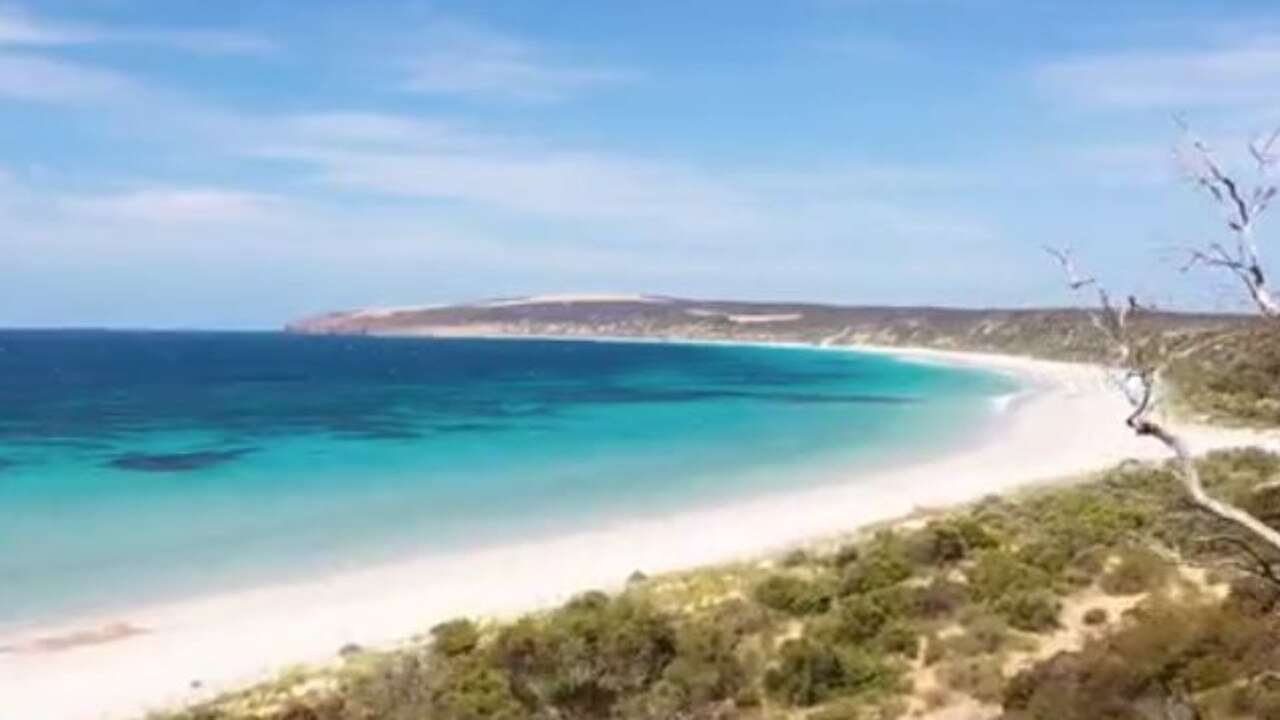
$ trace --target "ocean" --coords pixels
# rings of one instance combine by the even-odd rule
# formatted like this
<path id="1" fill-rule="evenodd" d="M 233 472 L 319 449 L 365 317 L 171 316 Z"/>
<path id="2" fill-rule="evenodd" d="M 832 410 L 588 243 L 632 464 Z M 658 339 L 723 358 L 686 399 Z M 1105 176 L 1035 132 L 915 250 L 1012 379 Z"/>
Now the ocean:
<path id="1" fill-rule="evenodd" d="M 793 347 L 645 342 L 320 337 L 267 333 L 0 331 L 0 629 L 329 573 L 413 557 L 509 543 L 853 478 L 865 470 L 955 448 L 985 428 L 999 411 L 997 399 L 1019 389 L 1012 379 L 978 370 L 898 360 L 885 355 Z"/>

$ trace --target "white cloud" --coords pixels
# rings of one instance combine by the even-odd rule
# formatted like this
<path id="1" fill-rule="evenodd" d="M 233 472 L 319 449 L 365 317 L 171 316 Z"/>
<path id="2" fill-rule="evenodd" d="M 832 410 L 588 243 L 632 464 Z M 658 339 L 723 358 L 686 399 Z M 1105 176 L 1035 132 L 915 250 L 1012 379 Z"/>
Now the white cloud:
<path id="1" fill-rule="evenodd" d="M 1191 49 L 1111 52 L 1056 61 L 1041 66 L 1034 71 L 1035 81 L 1048 96 L 1062 103 L 1090 110 L 1190 110 L 1200 108 L 1249 108 L 1280 102 L 1280 36 L 1264 36 L 1233 44 Z"/>
<path id="2" fill-rule="evenodd" d="M 371 114 L 338 114 L 296 118 L 282 124 L 291 135 L 278 137 L 276 145 L 253 150 L 253 154 L 303 164 L 316 180 L 331 186 L 382 196 L 452 202 L 521 216 L 630 224 L 650 231 L 675 232 L 703 237 L 743 231 L 766 224 L 770 220 L 731 182 L 683 164 L 546 146 L 518 139 L 482 135 L 441 123 Z"/>
<path id="3" fill-rule="evenodd" d="M 523 228 L 540 219 L 540 225 L 609 245 L 648 244 L 741 248 L 804 244 L 827 247 L 848 237 L 942 238 L 949 242 L 983 241 L 992 235 L 985 227 L 951 213 L 920 206 L 922 193 L 956 187 L 972 177 L 947 169 L 913 166 L 858 165 L 761 172 L 548 145 L 526 139 L 486 135 L 435 120 L 362 113 L 339 113 L 274 121 L 275 142 L 257 145 L 248 151 L 255 156 L 286 161 L 302 171 L 302 178 L 329 188 L 377 198 L 420 200 L 441 212 L 459 208 L 487 221 L 512 221 Z"/>
<path id="4" fill-rule="evenodd" d="M 525 41 L 508 36 L 455 24 L 442 24 L 426 33 L 424 43 L 427 47 L 410 65 L 410 76 L 404 86 L 406 90 L 421 93 L 531 102 L 548 102 L 562 100 L 585 90 L 628 82 L 635 78 L 634 73 L 614 68 L 589 67 L 550 58 L 545 50 Z"/>
<path id="5" fill-rule="evenodd" d="M 1180 175 L 1171 149 L 1155 137 L 1144 140 L 1067 143 L 1046 146 L 1039 151 L 1032 162 L 1042 167 L 1053 168 L 1048 175 L 1055 182 L 1077 183 L 1082 182 L 1098 187 L 1119 188 L 1145 187 L 1164 188 L 1173 184 Z"/>
<path id="6" fill-rule="evenodd" d="M 69 44 L 83 41 L 87 39 L 82 31 L 72 27 L 43 21 L 35 18 L 26 12 L 14 7 L 0 7 L 0 46 L 39 46 Z"/>
<path id="7" fill-rule="evenodd" d="M 315 144 L 326 147 L 361 148 L 368 150 L 393 148 L 400 152 L 408 150 L 457 149 L 461 148 L 492 149 L 503 142 L 497 138 L 480 136 L 461 129 L 454 123 L 435 118 L 407 117 L 371 112 L 348 112 L 305 113 L 267 124 L 272 126 L 270 139 L 277 142 L 283 139 L 294 143 Z"/>
<path id="8" fill-rule="evenodd" d="M 265 194 L 246 188 L 151 185 L 108 194 L 70 194 L 56 178 L 45 177 L 15 212 L 0 212 L 0 245 L 21 262 L 0 268 L 7 287 L 26 286 L 24 308 L 7 308 L 11 322 L 108 322 L 105 313 L 132 323 L 225 325 L 224 307 L 239 307 L 247 317 L 283 319 L 325 307 L 431 300 L 434 292 L 448 298 L 594 287 L 677 293 L 758 294 L 771 287 L 802 295 L 920 301 L 901 290 L 937 268 L 954 268 L 999 242 L 988 229 L 955 213 L 892 196 L 956 181 L 952 175 L 921 168 L 860 168 L 770 175 L 550 147 L 526 141 L 484 138 L 429 119 L 337 112 L 320 116 L 262 118 L 246 139 L 255 142 L 270 134 L 308 142 L 280 155 L 304 164 L 302 178 L 332 184 L 318 192 Z M 156 297 L 179 299 L 173 308 L 155 305 Z M 932 263 L 919 265 L 920 249 L 927 247 Z M 381 197 L 408 198 L 411 202 L 382 202 Z"/>
<path id="9" fill-rule="evenodd" d="M 392 153 L 312 152 L 309 159 L 317 165 L 324 180 L 332 184 L 395 196 L 450 200 L 536 216 L 585 220 L 646 222 L 648 229 L 702 234 L 733 232 L 765 221 L 745 198 L 737 197 L 734 191 L 692 170 L 677 166 L 602 155 L 548 151 L 510 156 L 488 153 L 450 152 L 406 154 Z"/>
<path id="10" fill-rule="evenodd" d="M 973 182 L 981 173 L 971 169 L 959 170 L 951 167 L 898 163 L 862 163 L 858 165 L 808 169 L 802 172 L 761 173 L 754 178 L 762 185 L 777 190 L 805 193 L 811 196 L 825 196 L 831 193 L 845 193 L 855 189 L 861 192 L 909 188 L 915 190 L 950 188 Z"/>
<path id="11" fill-rule="evenodd" d="M 189 52 L 225 55 L 258 55 L 268 53 L 276 47 L 269 39 L 256 34 L 233 30 L 193 28 L 114 28 L 98 25 L 54 21 L 37 17 L 21 8 L 13 6 L 0 6 L 0 47 L 41 47 L 120 44 L 165 48 Z"/>
<path id="12" fill-rule="evenodd" d="M 84 196 L 67 199 L 64 204 L 72 213 L 115 220 L 146 223 L 195 225 L 231 223 L 265 219 L 275 210 L 282 207 L 282 201 L 269 195 L 223 189 L 189 188 L 151 188 L 110 195 Z"/>
<path id="13" fill-rule="evenodd" d="M 161 47 L 176 50 L 215 55 L 266 55 L 278 48 L 275 42 L 258 34 L 232 30 L 204 29 L 169 29 L 116 30 L 102 33 L 99 37 L 105 42 Z"/>
<path id="14" fill-rule="evenodd" d="M 137 89 L 136 85 L 125 77 L 114 72 L 72 62 L 22 53 L 0 53 L 0 97 L 15 100 L 55 103 L 93 102 L 123 95 Z"/>

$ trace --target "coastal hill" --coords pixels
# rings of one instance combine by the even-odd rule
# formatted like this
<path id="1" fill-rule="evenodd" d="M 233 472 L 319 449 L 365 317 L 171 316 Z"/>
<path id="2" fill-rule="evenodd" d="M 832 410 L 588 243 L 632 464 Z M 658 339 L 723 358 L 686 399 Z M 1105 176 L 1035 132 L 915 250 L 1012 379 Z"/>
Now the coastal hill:
<path id="1" fill-rule="evenodd" d="M 289 332 L 320 334 L 402 335 L 442 337 L 479 336 L 579 336 L 791 342 L 827 345 L 867 344 L 1006 352 L 1066 359 L 1097 359 L 1102 349 L 1085 313 L 1075 309 L 971 309 L 936 307 L 850 306 L 799 303 L 696 300 L 644 295 L 563 294 L 491 300 L 459 305 L 360 309 L 330 313 L 296 321 L 286 326 Z M 1142 315 L 1140 327 L 1156 332 L 1184 335 L 1239 326 L 1244 321 L 1239 316 L 1156 312 Z"/>
<path id="2" fill-rule="evenodd" d="M 290 323 L 286 330 L 297 333 L 437 337 L 600 337 L 785 342 L 830 346 L 851 345 L 905 346 L 1011 354 L 1058 360 L 1100 362 L 1108 358 L 1107 347 L 1085 310 L 1062 308 L 1018 309 L 976 309 L 933 307 L 866 306 L 684 299 L 660 296 L 563 294 L 492 300 L 459 305 L 357 309 L 320 315 Z M 1179 410 L 1203 420 L 1234 425 L 1280 427 L 1280 334 L 1264 321 L 1240 315 L 1148 312 L 1131 320 L 1133 329 L 1162 347 L 1170 359 L 1165 373 Z"/>

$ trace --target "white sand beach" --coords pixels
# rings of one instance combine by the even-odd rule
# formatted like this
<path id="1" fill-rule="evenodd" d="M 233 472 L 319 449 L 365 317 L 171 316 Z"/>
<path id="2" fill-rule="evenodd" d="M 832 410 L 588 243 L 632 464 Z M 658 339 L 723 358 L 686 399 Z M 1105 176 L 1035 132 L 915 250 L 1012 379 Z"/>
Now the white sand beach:
<path id="1" fill-rule="evenodd" d="M 0 718 L 7 720 L 109 720 L 140 717 L 145 712 L 250 683 L 298 662 L 332 662 L 347 643 L 372 646 L 396 643 L 452 615 L 500 615 L 550 605 L 584 589 L 620 587 L 634 569 L 651 573 L 744 557 L 847 531 L 922 508 L 952 504 L 1035 481 L 1073 476 L 1129 458 L 1156 458 L 1165 455 L 1158 443 L 1133 437 L 1122 424 L 1125 402 L 1097 367 L 992 355 L 893 349 L 883 351 L 928 362 L 963 363 L 1015 374 L 1025 382 L 1028 391 L 1006 403 L 996 428 L 964 450 L 905 466 L 851 476 L 839 483 L 532 543 L 365 569 L 323 579 L 134 610 L 0 638 Z M 1190 426 L 1185 430 L 1196 452 L 1250 443 L 1280 449 L 1278 435 Z"/>

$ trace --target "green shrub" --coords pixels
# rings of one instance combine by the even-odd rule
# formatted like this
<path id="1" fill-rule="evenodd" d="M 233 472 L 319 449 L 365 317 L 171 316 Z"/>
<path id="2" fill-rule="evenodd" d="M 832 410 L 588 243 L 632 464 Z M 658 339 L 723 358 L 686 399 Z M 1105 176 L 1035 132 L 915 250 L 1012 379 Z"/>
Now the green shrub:
<path id="1" fill-rule="evenodd" d="M 1055 594 L 1045 590 L 1033 590 L 1011 592 L 994 603 L 993 608 L 1000 615 L 1014 628 L 1029 632 L 1042 632 L 1054 629 L 1060 625 L 1058 619 L 1061 612 L 1061 603 Z"/>
<path id="2" fill-rule="evenodd" d="M 857 644 L 865 642 L 875 637 L 888 623 L 893 616 L 892 611 L 882 599 L 869 595 L 855 595 L 842 600 L 834 610 L 833 627 L 835 638 L 841 642 Z"/>
<path id="3" fill-rule="evenodd" d="M 1178 353 L 1168 372 L 1180 402 L 1212 418 L 1255 425 L 1269 426 L 1280 423 L 1280 381 L 1280 347 L 1273 329 L 1260 322 L 1258 326 L 1218 331 L 1197 342 L 1189 352 Z"/>
<path id="4" fill-rule="evenodd" d="M 500 629 L 488 651 L 492 659 L 508 676 L 520 680 L 542 671 L 544 665 L 551 661 L 554 651 L 551 639 L 542 622 L 531 617 L 524 617 Z"/>
<path id="5" fill-rule="evenodd" d="M 891 688 L 898 678 L 898 672 L 882 659 L 859 650 L 829 645 L 809 638 L 788 640 L 780 649 L 778 662 L 765 676 L 765 686 L 773 696 L 786 703 L 806 707 L 825 702 L 840 696 L 853 695 Z"/>
<path id="6" fill-rule="evenodd" d="M 341 686 L 341 692 L 337 699 L 344 710 L 321 716 L 327 718 L 346 718 L 376 717 L 380 720 L 412 720 L 412 711 L 433 707 L 436 701 L 436 688 L 441 674 L 439 664 L 425 652 L 403 652 L 369 657 L 361 672 L 345 674 Z M 231 715 L 242 720 L 258 720 L 252 715 Z"/>
<path id="7" fill-rule="evenodd" d="M 1181 604 L 1161 599 L 1145 601 L 1116 632 L 1088 640 L 1079 652 L 1061 653 L 1020 673 L 1007 685 L 1003 703 L 1009 720 L 1084 720 L 1088 718 L 1136 718 L 1131 709 L 1140 702 L 1160 702 L 1165 688 L 1184 686 L 1195 697 L 1203 697 L 1215 690 L 1232 690 L 1249 678 L 1258 677 L 1280 666 L 1280 650 L 1274 638 L 1280 637 L 1280 616 L 1270 614 L 1260 617 L 1241 613 L 1229 603 L 1215 605 Z M 1261 714 L 1242 713 L 1239 717 L 1257 717 Z"/>
<path id="8" fill-rule="evenodd" d="M 837 568 L 842 568 L 858 560 L 861 554 L 859 545 L 855 543 L 847 543 L 840 546 L 831 557 L 831 564 Z"/>
<path id="9" fill-rule="evenodd" d="M 831 587 L 825 582 L 810 580 L 788 574 L 774 574 L 755 585 L 753 596 L 755 600 L 766 607 L 793 615 L 799 616 L 819 614 L 827 611 L 831 605 L 833 593 Z"/>
<path id="10" fill-rule="evenodd" d="M 899 655 L 909 658 L 914 658 L 918 655 L 920 648 L 920 637 L 918 629 L 909 623 L 901 620 L 895 620 L 883 627 L 875 639 L 875 644 L 877 648 L 886 653 Z"/>
<path id="11" fill-rule="evenodd" d="M 1264 579 L 1252 576 L 1243 576 L 1232 581 L 1226 603 L 1230 609 L 1240 614 L 1255 617 L 1261 617 L 1274 612 L 1280 607 L 1280 586 Z"/>
<path id="12" fill-rule="evenodd" d="M 903 614 L 909 607 L 900 588 L 892 588 L 874 593 L 850 596 L 843 599 L 828 613 L 809 621 L 805 631 L 813 638 L 832 645 L 869 648 L 884 653 L 914 656 L 917 652 L 919 631 L 914 622 Z"/>
<path id="13" fill-rule="evenodd" d="M 954 526 L 959 531 L 970 551 L 975 551 L 997 547 L 1001 543 L 998 535 L 984 523 L 980 519 L 976 514 L 971 514 L 956 518 L 951 521 Z"/>
<path id="14" fill-rule="evenodd" d="M 942 566 L 960 561 L 968 554 L 969 548 L 962 535 L 952 524 L 940 521 L 932 521 L 924 528 L 912 534 L 908 539 L 908 555 L 913 564 L 928 566 Z"/>
<path id="15" fill-rule="evenodd" d="M 956 563 L 978 550 L 997 546 L 997 540 L 976 518 L 964 516 L 929 522 L 926 527 L 909 536 L 907 543 L 909 557 L 916 565 L 941 566 Z"/>
<path id="16" fill-rule="evenodd" d="M 613 599 L 600 593 L 588 593 L 575 599 L 540 622 L 527 619 L 506 628 L 495 639 L 492 654 L 493 663 L 504 670 L 514 694 L 532 704 L 547 705 L 571 716 L 608 715 L 619 698 L 644 690 L 657 681 L 676 654 L 676 634 L 670 618 L 643 601 L 625 594 Z"/>
<path id="17" fill-rule="evenodd" d="M 506 677 L 496 668 L 475 659 L 470 659 L 451 664 L 446 668 L 441 684 L 432 697 L 432 704 L 439 720 L 483 720 L 493 718 L 515 718 L 523 716 L 523 707 L 511 692 Z"/>
<path id="18" fill-rule="evenodd" d="M 770 669 L 765 678 L 766 687 L 771 694 L 788 703 L 801 706 L 809 706 L 826 701 L 840 694 L 847 686 L 847 679 L 841 656 L 835 647 L 803 639 L 788 640 L 781 648 L 778 665 Z"/>
<path id="19" fill-rule="evenodd" d="M 480 638 L 479 630 L 472 621 L 465 619 L 455 619 L 435 626 L 430 630 L 433 638 L 433 648 L 438 652 L 447 657 L 452 657 L 470 652 L 478 645 Z"/>
<path id="20" fill-rule="evenodd" d="M 1050 577 L 1044 570 L 1026 563 L 1013 554 L 1004 550 L 992 549 L 979 553 L 973 565 L 966 570 L 970 590 L 976 598 L 992 603 L 1001 601 L 1016 593 L 1023 593 L 1053 587 Z"/>
<path id="21" fill-rule="evenodd" d="M 1051 575 L 1057 575 L 1080 555 L 1101 546 L 1114 545 L 1122 539 L 1151 526 L 1156 509 L 1135 500 L 1131 490 L 1119 489 L 1113 481 L 1094 486 L 1059 489 L 1034 498 L 1018 508 L 1027 521 L 1024 533 L 1030 538 L 1020 556 L 1023 562 L 1037 567 Z"/>
<path id="22" fill-rule="evenodd" d="M 1104 592 L 1111 595 L 1132 595 L 1154 590 L 1164 585 L 1172 572 L 1168 562 L 1158 554 L 1149 549 L 1141 547 L 1125 547 L 1120 550 L 1114 563 L 1105 570 L 1099 580 L 1099 585 Z"/>
<path id="23" fill-rule="evenodd" d="M 808 552 L 801 548 L 796 548 L 783 555 L 780 561 L 781 567 L 792 568 L 802 566 L 808 563 L 810 559 Z"/>
<path id="24" fill-rule="evenodd" d="M 1066 576 L 1073 563 L 1077 559 L 1076 550 L 1069 545 L 1051 537 L 1032 539 L 1017 550 L 1014 556 L 1018 561 L 1045 574 L 1046 577 Z"/>
<path id="25" fill-rule="evenodd" d="M 1074 589 L 1081 589 L 1092 585 L 1105 568 L 1108 555 L 1107 548 L 1100 546 L 1099 547 L 1079 553 L 1072 558 L 1066 567 L 1062 569 L 1059 576 L 1066 585 Z"/>
<path id="26" fill-rule="evenodd" d="M 965 585 L 940 576 L 936 576 L 927 584 L 913 589 L 910 602 L 910 613 L 916 617 L 924 619 L 941 619 L 953 616 L 969 603 L 969 590 Z"/>
<path id="27" fill-rule="evenodd" d="M 1258 447 L 1246 447 L 1214 451 L 1207 454 L 1198 462 L 1204 481 L 1218 490 L 1226 492 L 1238 500 L 1244 501 L 1258 485 L 1274 478 L 1280 471 L 1280 455 Z"/>
<path id="28" fill-rule="evenodd" d="M 612 600 L 590 595 L 554 614 L 549 628 L 558 651 L 558 661 L 566 671 L 581 675 L 574 666 L 575 662 L 597 674 L 600 684 L 619 690 L 634 689 L 659 676 L 668 661 L 673 657 L 675 648 L 675 632 L 670 618 L 646 602 L 624 595 Z"/>
<path id="29" fill-rule="evenodd" d="M 1088 609 L 1082 616 L 1082 622 L 1087 626 L 1097 626 L 1105 624 L 1108 620 L 1108 613 L 1105 608 L 1098 607 Z"/>
<path id="30" fill-rule="evenodd" d="M 946 639 L 940 643 L 949 654 L 956 654 L 965 657 L 998 653 L 1006 647 L 1011 637 L 1009 626 L 1003 618 L 994 614 L 984 613 L 967 618 L 961 634 Z"/>
<path id="31" fill-rule="evenodd" d="M 760 619 L 750 606 L 740 601 L 726 603 L 708 614 L 696 616 L 680 626 L 677 636 L 675 657 L 663 672 L 662 680 L 667 686 L 667 693 L 672 709 L 686 710 L 736 697 L 750 686 L 751 675 L 738 650 L 739 643 L 752 632 L 759 629 Z"/>
<path id="32" fill-rule="evenodd" d="M 869 545 L 858 559 L 843 568 L 840 581 L 840 594 L 845 595 L 870 592 L 891 587 L 911 577 L 912 573 L 912 566 L 903 542 L 893 534 L 881 534 Z"/>

